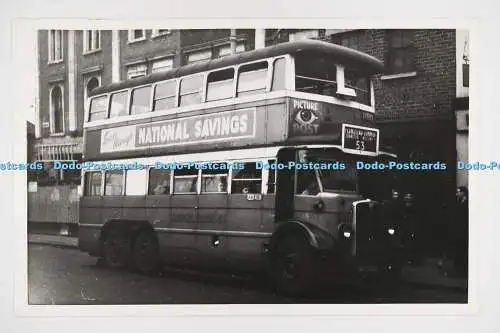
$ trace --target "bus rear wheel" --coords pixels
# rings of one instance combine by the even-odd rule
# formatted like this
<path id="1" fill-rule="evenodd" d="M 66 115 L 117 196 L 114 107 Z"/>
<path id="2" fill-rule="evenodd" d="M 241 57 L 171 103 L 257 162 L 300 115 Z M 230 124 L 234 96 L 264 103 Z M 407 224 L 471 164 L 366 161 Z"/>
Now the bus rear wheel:
<path id="1" fill-rule="evenodd" d="M 139 231 L 139 234 L 135 237 L 132 248 L 132 265 L 134 269 L 140 273 L 149 275 L 158 273 L 160 268 L 159 251 L 158 241 L 154 232 L 150 230 Z"/>
<path id="2" fill-rule="evenodd" d="M 113 228 L 109 230 L 103 243 L 103 258 L 106 265 L 111 268 L 123 268 L 127 267 L 130 259 L 130 240 L 126 232 L 118 228 Z"/>
<path id="3" fill-rule="evenodd" d="M 313 277 L 313 270 L 314 266 L 313 261 L 313 254 L 312 249 L 307 240 L 299 236 L 291 235 L 284 238 L 278 242 L 272 254 L 271 267 L 271 276 L 274 287 L 280 293 L 292 296 L 297 296 L 306 293 L 310 289 Z"/>

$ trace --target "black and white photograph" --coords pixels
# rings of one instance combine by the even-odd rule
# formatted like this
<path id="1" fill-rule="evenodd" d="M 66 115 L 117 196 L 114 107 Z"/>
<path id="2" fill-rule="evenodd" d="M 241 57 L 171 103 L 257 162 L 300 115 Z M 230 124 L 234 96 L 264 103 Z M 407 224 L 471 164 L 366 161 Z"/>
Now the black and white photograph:
<path id="1" fill-rule="evenodd" d="M 27 304 L 31 306 L 54 305 L 146 305 L 271 304 L 469 304 L 469 172 L 481 167 L 469 158 L 469 69 L 475 65 L 470 31 L 463 28 L 374 28 L 344 29 L 310 28 L 212 28 L 154 29 L 146 24 L 143 29 L 96 29 L 91 25 L 75 29 L 46 26 L 33 32 L 33 76 L 36 87 L 26 128 L 26 164 L 5 166 L 26 170 L 27 214 L 27 226 Z"/>

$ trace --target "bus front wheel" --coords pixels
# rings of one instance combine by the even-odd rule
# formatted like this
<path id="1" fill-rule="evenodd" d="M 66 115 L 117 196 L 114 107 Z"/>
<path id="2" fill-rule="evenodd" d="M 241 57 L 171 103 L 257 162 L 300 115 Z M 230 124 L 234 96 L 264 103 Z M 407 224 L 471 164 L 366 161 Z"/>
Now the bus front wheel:
<path id="1" fill-rule="evenodd" d="M 103 243 L 103 257 L 104 261 L 108 267 L 113 268 L 124 268 L 128 265 L 130 257 L 130 240 L 126 232 L 119 228 L 113 228 L 108 231 Z"/>
<path id="2" fill-rule="evenodd" d="M 271 277 L 275 288 L 278 292 L 289 295 L 299 295 L 305 293 L 310 289 L 313 276 L 313 253 L 311 247 L 305 238 L 297 235 L 289 235 L 278 241 L 273 251 L 271 259 Z"/>

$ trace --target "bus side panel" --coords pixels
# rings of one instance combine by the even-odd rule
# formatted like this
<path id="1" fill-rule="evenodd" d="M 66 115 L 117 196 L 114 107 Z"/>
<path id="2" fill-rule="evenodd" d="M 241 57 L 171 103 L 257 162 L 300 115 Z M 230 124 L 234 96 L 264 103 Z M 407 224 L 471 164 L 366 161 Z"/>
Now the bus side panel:
<path id="1" fill-rule="evenodd" d="M 265 126 L 267 127 L 266 134 L 267 134 L 266 141 L 267 144 L 276 143 L 286 140 L 288 132 L 288 114 L 286 109 L 286 105 L 283 101 L 275 104 L 270 104 L 266 106 L 266 119 Z"/>
<path id="2" fill-rule="evenodd" d="M 102 199 L 101 218 L 103 223 L 105 223 L 112 219 L 118 219 L 122 218 L 122 203 L 124 200 L 124 196 L 104 196 Z"/>
<path id="3" fill-rule="evenodd" d="M 228 237 L 220 234 L 227 230 L 226 220 L 228 201 L 228 194 L 202 194 L 199 196 L 198 221 L 197 228 L 200 233 L 198 233 L 196 246 L 199 253 L 199 261 L 202 265 L 212 267 L 217 266 L 222 267 L 227 265 L 229 253 L 227 249 L 228 245 Z"/>
<path id="4" fill-rule="evenodd" d="M 232 194 L 229 198 L 228 206 L 227 223 L 228 231 L 232 232 L 233 234 L 228 243 L 228 250 L 230 254 L 230 259 L 231 265 L 237 267 L 245 269 L 254 269 L 259 263 L 260 256 L 263 252 L 263 245 L 266 238 L 262 238 L 262 209 L 263 205 L 262 200 L 248 200 L 246 194 Z"/>
<path id="5" fill-rule="evenodd" d="M 164 235 L 160 238 L 172 252 L 172 256 L 168 255 L 169 261 L 185 263 L 186 264 L 196 264 L 197 252 L 195 245 L 197 241 L 197 215 L 198 195 L 194 194 L 179 194 L 171 196 L 171 218 L 170 225 Z"/>
<path id="6" fill-rule="evenodd" d="M 262 221 L 260 229 L 261 232 L 272 233 L 274 232 L 276 224 L 275 217 L 275 194 L 269 194 L 263 195 L 262 202 Z"/>
<path id="7" fill-rule="evenodd" d="M 145 204 L 145 196 L 122 196 L 122 218 L 126 220 L 137 221 L 143 221 L 147 220 Z"/>
<path id="8" fill-rule="evenodd" d="M 87 224 L 94 225 L 98 225 L 102 224 L 101 211 L 102 201 L 102 197 L 81 197 L 79 204 L 79 224 L 78 237 L 79 247 L 81 251 L 93 253 L 97 253 L 99 248 L 99 241 L 102 228 L 94 226 L 84 226 Z"/>
<path id="9" fill-rule="evenodd" d="M 145 200 L 147 220 L 150 222 L 157 232 L 159 243 L 160 256 L 167 261 L 176 256 L 172 243 L 169 239 L 169 233 L 165 232 L 165 229 L 171 227 L 171 205 L 172 197 L 169 195 L 152 195 L 150 196 L 146 196 Z"/>

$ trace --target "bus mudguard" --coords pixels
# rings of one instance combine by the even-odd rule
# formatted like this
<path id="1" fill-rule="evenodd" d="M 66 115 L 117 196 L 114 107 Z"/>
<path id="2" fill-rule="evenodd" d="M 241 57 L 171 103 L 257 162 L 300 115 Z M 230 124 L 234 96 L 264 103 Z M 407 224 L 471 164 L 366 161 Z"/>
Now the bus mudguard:
<path id="1" fill-rule="evenodd" d="M 270 245 L 271 250 L 279 241 L 279 240 L 291 234 L 295 235 L 299 234 L 303 236 L 307 239 L 309 243 L 314 249 L 323 250 L 329 250 L 334 248 L 335 242 L 333 237 L 326 231 L 321 229 L 316 226 L 309 223 L 296 220 L 290 220 L 292 221 L 283 222 L 272 235 Z"/>

